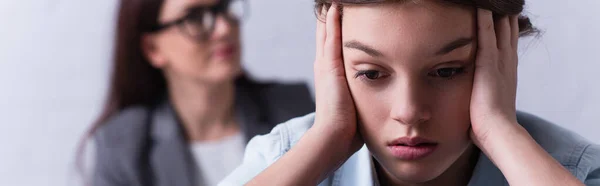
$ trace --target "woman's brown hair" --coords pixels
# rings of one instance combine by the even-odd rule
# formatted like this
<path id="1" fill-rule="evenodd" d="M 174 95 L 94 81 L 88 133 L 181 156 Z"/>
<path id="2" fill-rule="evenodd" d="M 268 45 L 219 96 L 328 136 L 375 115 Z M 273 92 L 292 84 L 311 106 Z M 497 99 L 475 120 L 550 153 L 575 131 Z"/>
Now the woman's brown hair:
<path id="1" fill-rule="evenodd" d="M 529 18 L 520 14 L 524 11 L 525 0 L 437 0 L 444 3 L 448 3 L 475 7 L 489 10 L 493 12 L 495 18 L 511 15 L 519 15 L 519 27 L 521 36 L 525 36 L 535 34 L 539 32 L 536 28 L 534 28 Z M 330 7 L 332 2 L 339 3 L 341 6 L 340 10 L 343 16 L 343 5 L 361 5 L 382 3 L 395 2 L 417 1 L 419 0 L 315 0 L 315 8 L 314 10 L 316 15 L 319 20 L 323 21 L 323 12 L 321 11 L 324 6 L 327 10 Z"/>
<path id="2" fill-rule="evenodd" d="M 85 150 L 85 145 L 88 139 L 113 115 L 126 108 L 134 105 L 147 106 L 153 105 L 163 97 L 166 92 L 166 81 L 160 70 L 153 67 L 151 65 L 144 55 L 141 49 L 141 39 L 143 34 L 149 32 L 154 26 L 158 25 L 158 17 L 164 0 L 121 0 L 119 7 L 113 49 L 113 57 L 107 97 L 103 108 L 100 115 L 84 135 L 78 146 L 76 158 L 76 165 L 80 173 L 83 173 L 83 154 Z"/>

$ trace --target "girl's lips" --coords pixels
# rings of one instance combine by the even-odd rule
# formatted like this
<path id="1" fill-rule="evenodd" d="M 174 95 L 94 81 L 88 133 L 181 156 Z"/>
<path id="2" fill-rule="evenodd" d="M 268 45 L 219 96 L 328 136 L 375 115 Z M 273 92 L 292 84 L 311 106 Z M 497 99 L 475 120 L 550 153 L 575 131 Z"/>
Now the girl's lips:
<path id="1" fill-rule="evenodd" d="M 427 157 L 427 156 L 431 154 L 436 150 L 437 146 L 437 144 L 419 144 L 421 145 L 411 146 L 401 146 L 403 145 L 388 146 L 389 151 L 390 151 L 393 156 L 402 160 L 416 160 Z"/>
<path id="2" fill-rule="evenodd" d="M 403 137 L 392 141 L 388 143 L 388 148 L 392 155 L 400 159 L 405 160 L 415 160 L 423 158 L 429 155 L 435 151 L 437 147 L 437 143 L 427 139 L 419 137 L 413 137 L 411 138 L 407 137 Z"/>

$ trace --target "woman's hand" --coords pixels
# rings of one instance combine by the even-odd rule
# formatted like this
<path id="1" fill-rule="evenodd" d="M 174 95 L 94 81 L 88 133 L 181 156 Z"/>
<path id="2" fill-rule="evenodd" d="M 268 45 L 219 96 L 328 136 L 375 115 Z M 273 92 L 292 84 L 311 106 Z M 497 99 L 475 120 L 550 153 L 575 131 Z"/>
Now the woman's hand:
<path id="1" fill-rule="evenodd" d="M 516 112 L 517 67 L 518 63 L 517 49 L 519 34 L 518 19 L 516 15 L 504 17 L 494 21 L 491 11 L 478 9 L 478 49 L 472 96 L 470 109 L 472 126 L 471 139 L 502 172 L 510 185 L 543 185 L 547 186 L 556 185 L 584 185 L 572 175 L 540 146 L 535 141 L 522 126 L 517 123 Z"/>

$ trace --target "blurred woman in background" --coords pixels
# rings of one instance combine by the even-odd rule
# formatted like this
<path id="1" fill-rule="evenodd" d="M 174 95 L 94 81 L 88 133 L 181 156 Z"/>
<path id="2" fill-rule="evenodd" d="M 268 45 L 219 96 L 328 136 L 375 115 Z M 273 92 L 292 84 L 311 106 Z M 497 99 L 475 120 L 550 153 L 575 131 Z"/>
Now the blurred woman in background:
<path id="1" fill-rule="evenodd" d="M 247 7 L 243 0 L 121 0 L 118 18 L 113 69 L 107 102 L 102 114 L 85 138 L 93 136 L 96 142 L 96 158 L 92 183 L 96 186 L 126 185 L 131 186 L 175 185 L 180 186 L 214 185 L 241 163 L 245 146 L 248 140 L 258 134 L 268 133 L 274 125 L 291 118 L 313 112 L 314 103 L 306 86 L 302 84 L 288 85 L 255 82 L 245 76 L 240 63 L 241 54 L 240 43 L 240 23 Z"/>

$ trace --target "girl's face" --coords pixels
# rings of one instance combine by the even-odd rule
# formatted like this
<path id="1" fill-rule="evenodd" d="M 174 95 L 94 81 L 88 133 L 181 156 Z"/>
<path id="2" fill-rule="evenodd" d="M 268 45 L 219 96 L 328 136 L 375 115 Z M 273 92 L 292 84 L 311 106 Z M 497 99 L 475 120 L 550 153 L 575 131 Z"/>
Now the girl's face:
<path id="1" fill-rule="evenodd" d="M 203 20 L 209 18 L 199 13 L 195 13 L 182 24 L 169 27 L 146 38 L 144 45 L 145 51 L 153 66 L 162 69 L 167 79 L 174 80 L 180 80 L 184 79 L 209 83 L 220 83 L 233 80 L 241 72 L 240 55 L 241 57 L 240 44 L 240 35 L 239 20 L 232 17 L 218 16 L 215 21 L 212 33 L 204 32 L 197 28 Z M 217 4 L 220 0 L 164 0 L 160 12 L 158 22 L 162 24 L 170 22 L 186 16 L 193 12 L 200 12 L 198 7 L 205 7 Z M 194 38 L 190 33 L 204 33 L 205 37 L 201 39 Z"/>
<path id="2" fill-rule="evenodd" d="M 342 27 L 343 54 L 347 79 L 359 116 L 361 134 L 371 152 L 383 171 L 378 173 L 397 183 L 421 183 L 434 181 L 438 178 L 451 177 L 452 170 L 462 169 L 464 165 L 468 164 L 472 149 L 472 144 L 469 137 L 470 119 L 469 111 L 476 51 L 476 27 L 475 10 L 465 7 L 443 4 L 433 1 L 408 2 L 404 3 L 388 3 L 372 5 L 344 5 Z"/>

